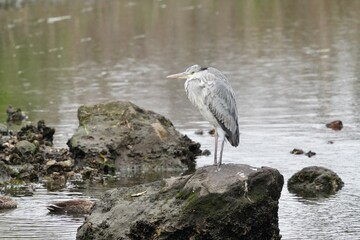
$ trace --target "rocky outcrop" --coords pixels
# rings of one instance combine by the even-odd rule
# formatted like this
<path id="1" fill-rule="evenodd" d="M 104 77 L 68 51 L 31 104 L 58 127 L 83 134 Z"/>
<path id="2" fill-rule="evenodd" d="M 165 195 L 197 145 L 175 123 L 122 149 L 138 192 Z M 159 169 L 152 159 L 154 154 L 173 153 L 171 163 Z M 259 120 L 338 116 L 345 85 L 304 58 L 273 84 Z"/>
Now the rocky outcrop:
<path id="1" fill-rule="evenodd" d="M 255 239 L 280 239 L 278 224 L 278 202 L 283 184 L 283 177 L 277 170 L 265 167 L 261 168 L 256 168 L 245 165 L 228 164 L 222 165 L 220 171 L 214 166 L 209 166 L 198 169 L 194 174 L 176 178 L 172 178 L 150 184 L 143 185 L 127 188 L 114 189 L 106 192 L 101 201 L 97 202 L 91 214 L 78 230 L 77 239 Z"/>
<path id="2" fill-rule="evenodd" d="M 30 124 L 25 125 L 18 132 L 9 131 L 6 125 L 0 124 L 0 183 L 14 179 L 27 182 L 42 181 L 49 190 L 57 190 L 65 187 L 68 180 L 76 178 L 76 181 L 102 181 L 104 174 L 108 174 L 106 179 L 112 179 L 116 170 L 119 175 L 124 171 L 133 177 L 140 177 L 148 182 L 174 174 L 178 175 L 186 170 L 194 171 L 195 163 L 195 157 L 201 153 L 200 144 L 192 141 L 177 131 L 169 120 L 162 116 L 151 111 L 147 111 L 129 102 L 111 102 L 89 106 L 83 106 L 78 109 L 79 126 L 76 132 L 68 142 L 70 149 L 59 149 L 53 147 L 53 136 L 56 129 L 46 126 L 42 119 L 36 125 Z M 8 114 L 16 112 L 8 109 Z"/>
<path id="3" fill-rule="evenodd" d="M 79 127 L 76 132 L 68 142 L 68 145 L 78 166 L 86 166 L 95 169 L 102 169 L 104 173 L 110 173 L 116 170 L 120 171 L 133 168 L 136 166 L 141 166 L 141 171 L 182 171 L 186 168 L 194 168 L 194 158 L 201 153 L 199 144 L 192 141 L 186 136 L 179 133 L 168 119 L 154 112 L 145 110 L 128 101 L 119 101 L 87 106 L 81 106 L 78 110 Z"/>
<path id="4" fill-rule="evenodd" d="M 293 175 L 288 181 L 288 188 L 289 192 L 293 193 L 299 196 L 307 198 L 320 197 L 326 197 L 330 195 L 334 194 L 338 191 L 343 187 L 344 183 L 341 179 L 336 173 L 329 169 L 323 167 L 313 166 L 304 168 Z"/>

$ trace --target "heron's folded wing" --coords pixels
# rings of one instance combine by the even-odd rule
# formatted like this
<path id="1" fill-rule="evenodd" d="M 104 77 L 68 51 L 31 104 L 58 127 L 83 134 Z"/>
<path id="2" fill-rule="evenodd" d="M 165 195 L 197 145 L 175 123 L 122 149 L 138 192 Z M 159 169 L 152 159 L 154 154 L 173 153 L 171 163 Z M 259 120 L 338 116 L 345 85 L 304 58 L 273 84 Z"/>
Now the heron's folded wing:
<path id="1" fill-rule="evenodd" d="M 226 82 L 218 81 L 208 89 L 209 93 L 208 93 L 205 101 L 209 109 L 217 120 L 219 124 L 225 132 L 228 140 L 233 146 L 238 146 L 239 142 L 239 136 L 238 121 L 237 108 L 234 93 L 230 85 Z"/>

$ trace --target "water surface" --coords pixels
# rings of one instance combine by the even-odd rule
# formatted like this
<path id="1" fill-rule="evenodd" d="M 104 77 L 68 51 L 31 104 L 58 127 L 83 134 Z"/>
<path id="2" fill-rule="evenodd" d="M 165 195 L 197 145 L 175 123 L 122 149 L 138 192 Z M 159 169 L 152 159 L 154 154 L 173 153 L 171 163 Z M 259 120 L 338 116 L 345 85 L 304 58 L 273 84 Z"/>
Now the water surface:
<path id="1" fill-rule="evenodd" d="M 55 1 L 36 0 L 32 1 L 18 1 L 12 5 L 4 5 L 0 0 L 0 121 L 6 121 L 5 109 L 9 104 L 22 108 L 33 122 L 43 118 L 49 126 L 56 127 L 55 146 L 66 147 L 66 143 L 77 127 L 76 109 L 81 105 L 121 99 L 129 100 L 147 109 L 153 110 L 168 117 L 180 131 L 202 144 L 203 149 L 213 150 L 213 138 L 206 134 L 201 136 L 193 134 L 196 129 L 203 129 L 206 133 L 211 127 L 189 103 L 184 92 L 183 81 L 165 79 L 168 74 L 182 71 L 192 64 L 217 67 L 228 76 L 237 96 L 241 137 L 239 148 L 226 145 L 223 162 L 228 163 L 243 163 L 255 166 L 268 166 L 276 168 L 284 175 L 286 181 L 293 174 L 304 167 L 314 165 L 327 167 L 338 173 L 345 183 L 345 187 L 333 197 L 319 201 L 304 200 L 288 193 L 285 183 L 280 201 L 279 220 L 281 233 L 284 239 L 354 239 L 360 236 L 360 178 L 359 174 L 360 106 L 360 2 L 355 0 L 341 1 L 332 0 L 254 1 L 160 1 L 123 1 L 79 1 L 61 0 Z M 63 217 L 52 220 L 73 222 L 68 225 L 58 225 L 56 231 L 49 225 L 39 226 L 38 221 L 50 221 L 43 208 L 36 205 L 37 199 L 36 195 L 33 200 L 19 199 L 20 208 L 0 215 L 1 229 L 8 237 L 73 239 L 81 220 Z M 343 120 L 344 130 L 337 132 L 325 128 L 325 123 L 337 119 Z M 316 157 L 295 156 L 288 153 L 294 148 L 317 152 Z M 212 163 L 212 156 L 198 158 L 198 167 Z M 40 206 L 51 200 L 53 195 L 44 192 Z M 7 221 L 17 211 L 23 215 Z M 28 210 L 36 209 L 36 216 Z"/>

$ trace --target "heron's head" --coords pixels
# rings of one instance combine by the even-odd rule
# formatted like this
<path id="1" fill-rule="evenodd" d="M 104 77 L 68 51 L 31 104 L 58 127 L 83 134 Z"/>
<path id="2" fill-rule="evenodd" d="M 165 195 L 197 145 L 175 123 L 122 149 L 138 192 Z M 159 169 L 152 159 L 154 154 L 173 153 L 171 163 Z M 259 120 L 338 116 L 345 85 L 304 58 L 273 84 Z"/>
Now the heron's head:
<path id="1" fill-rule="evenodd" d="M 207 68 L 206 67 L 202 67 L 198 65 L 194 65 L 188 68 L 187 68 L 185 72 L 180 72 L 182 73 L 173 74 L 166 77 L 169 78 L 174 78 L 187 79 L 193 77 L 193 75 L 194 75 L 203 71 L 207 70 Z"/>

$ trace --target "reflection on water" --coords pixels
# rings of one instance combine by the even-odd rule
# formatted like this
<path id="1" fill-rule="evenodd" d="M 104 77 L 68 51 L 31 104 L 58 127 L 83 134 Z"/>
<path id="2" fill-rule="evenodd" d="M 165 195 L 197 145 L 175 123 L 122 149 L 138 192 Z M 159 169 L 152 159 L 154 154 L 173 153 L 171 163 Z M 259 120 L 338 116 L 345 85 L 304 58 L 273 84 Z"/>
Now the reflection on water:
<path id="1" fill-rule="evenodd" d="M 183 87 L 183 81 L 164 79 L 169 73 L 178 72 L 195 63 L 214 66 L 225 72 L 237 94 L 241 139 L 239 148 L 225 147 L 224 162 L 244 163 L 256 166 L 269 166 L 278 168 L 287 180 L 291 175 L 305 166 L 316 165 L 327 167 L 338 173 L 345 183 L 344 189 L 332 198 L 317 202 L 305 202 L 289 194 L 285 185 L 280 202 L 279 219 L 282 239 L 350 239 L 360 235 L 360 209 L 358 205 L 360 188 L 359 163 L 355 160 L 359 154 L 360 100 L 359 60 L 360 56 L 360 1 L 310 0 L 229 1 L 223 2 L 210 0 L 190 1 L 153 0 L 83 1 L 60 0 L 56 1 L 35 0 L 31 1 L 16 1 L 16 4 L 5 6 L 0 2 L 0 121 L 6 121 L 5 110 L 9 104 L 27 111 L 30 120 L 45 119 L 47 124 L 56 128 L 55 144 L 63 148 L 77 126 L 76 112 L 79 105 L 119 99 L 126 99 L 167 116 L 181 131 L 202 144 L 203 148 L 213 150 L 213 139 L 205 133 L 202 137 L 192 133 L 199 128 L 206 130 L 211 127 L 187 101 Z M 32 220 L 33 216 L 21 207 L 13 212 L 24 210 L 23 216 L 13 220 L 25 226 L 14 231 L 6 231 L 9 236 L 30 229 L 35 233 L 42 231 L 56 237 L 50 227 L 40 227 Z M 344 130 L 337 132 L 324 128 L 324 123 L 340 118 L 344 124 Z M 316 152 L 316 157 L 295 156 L 288 153 L 295 147 Z M 11 212 L 0 215 L 1 225 L 12 229 L 5 219 L 10 216 Z M 198 158 L 198 166 L 211 163 L 212 156 Z M 73 232 L 60 238 L 73 238 L 78 225 L 73 224 Z M 35 217 L 45 221 L 44 215 Z M 335 144 L 327 144 L 330 139 Z"/>
<path id="2" fill-rule="evenodd" d="M 13 198 L 18 202 L 18 207 L 15 209 L 0 211 L 0 230 L 2 239 L 16 239 L 20 238 L 27 239 L 75 239 L 76 233 L 76 229 L 83 221 L 85 217 L 81 217 L 62 215 L 55 215 L 49 214 L 46 206 L 55 201 L 70 199 L 74 197 L 81 197 L 81 193 L 71 192 L 65 192 L 53 194 L 49 194 L 46 190 L 47 189 L 39 188 L 35 191 L 33 196 L 25 196 Z"/>

